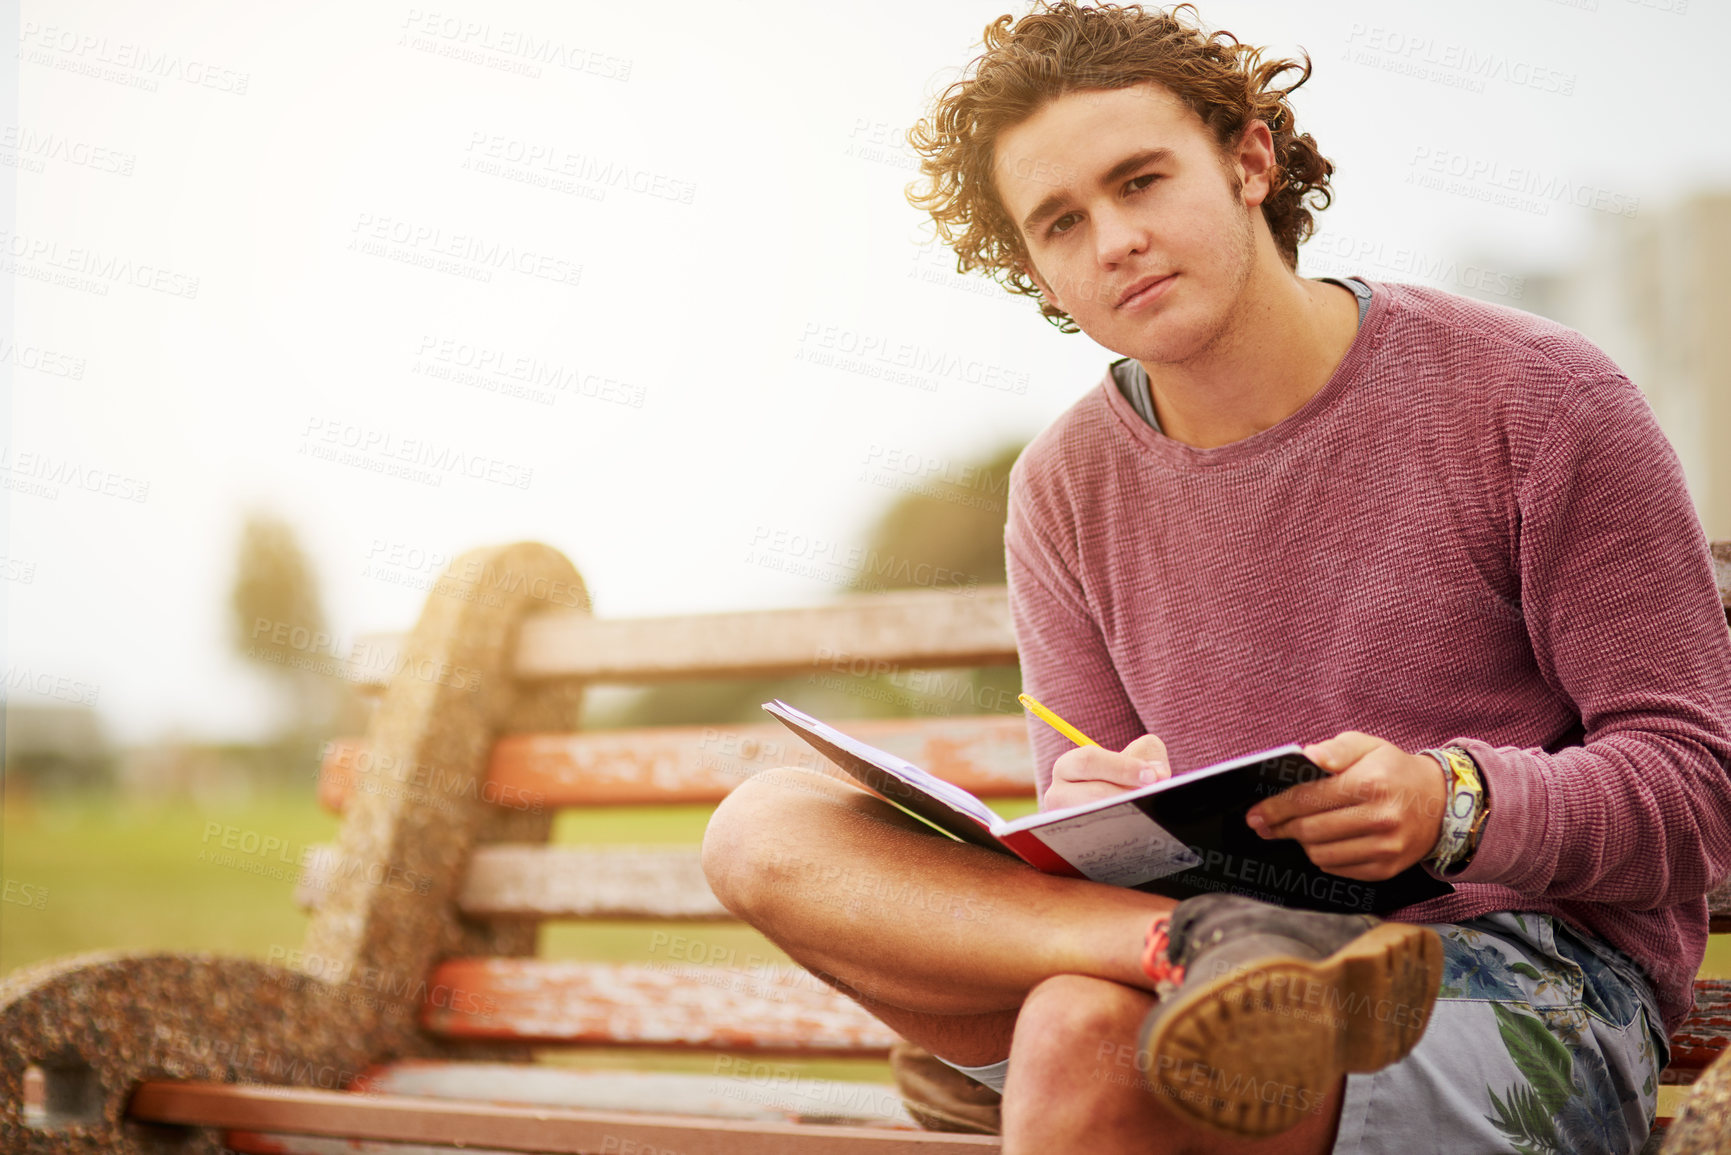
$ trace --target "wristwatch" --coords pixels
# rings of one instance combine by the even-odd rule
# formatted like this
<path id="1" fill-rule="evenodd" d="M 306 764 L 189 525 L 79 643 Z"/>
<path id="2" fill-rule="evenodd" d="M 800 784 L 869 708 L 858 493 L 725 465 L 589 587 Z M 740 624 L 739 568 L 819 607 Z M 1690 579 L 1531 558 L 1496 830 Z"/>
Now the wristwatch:
<path id="1" fill-rule="evenodd" d="M 1427 860 L 1440 874 L 1456 873 L 1471 862 L 1490 809 L 1481 772 L 1472 757 L 1461 746 L 1422 750 L 1437 761 L 1445 777 L 1445 805 L 1439 837 Z"/>

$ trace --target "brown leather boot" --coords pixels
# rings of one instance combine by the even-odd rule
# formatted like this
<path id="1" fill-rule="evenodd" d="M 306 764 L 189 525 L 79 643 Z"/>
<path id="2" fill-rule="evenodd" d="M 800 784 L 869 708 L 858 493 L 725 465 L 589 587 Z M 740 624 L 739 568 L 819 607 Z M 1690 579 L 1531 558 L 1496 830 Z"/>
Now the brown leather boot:
<path id="1" fill-rule="evenodd" d="M 908 1112 L 925 1130 L 999 1135 L 1001 1126 L 1001 1095 L 947 1065 L 927 1051 L 906 1041 L 897 1041 L 890 1050 L 891 1070 Z"/>
<path id="2" fill-rule="evenodd" d="M 1140 1030 L 1138 1062 L 1151 1089 L 1173 1110 L 1217 1131 L 1246 1136 L 1272 1135 L 1288 1129 L 1320 1109 L 1343 1073 L 1376 1071 L 1405 1057 L 1421 1038 L 1442 981 L 1443 953 L 1440 937 L 1425 927 L 1374 918 L 1293 910 L 1234 895 L 1210 894 L 1182 902 L 1172 914 L 1164 956 L 1144 962 L 1151 974 L 1182 967 L 1177 989 L 1166 988 Z"/>

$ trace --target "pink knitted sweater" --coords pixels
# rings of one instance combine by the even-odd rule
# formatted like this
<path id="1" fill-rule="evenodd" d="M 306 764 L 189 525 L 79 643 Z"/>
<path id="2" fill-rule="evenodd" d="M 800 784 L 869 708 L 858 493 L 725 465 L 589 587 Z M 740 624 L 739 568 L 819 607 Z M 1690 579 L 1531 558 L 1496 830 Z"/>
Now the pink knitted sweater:
<path id="1" fill-rule="evenodd" d="M 1374 300 L 1354 343 L 1323 389 L 1279 425 L 1218 449 L 1190 448 L 1147 426 L 1107 377 L 1034 440 L 1012 470 L 1006 543 L 1011 611 L 1026 691 L 1114 750 L 1147 732 L 1163 738 L 1177 773 L 1252 750 L 1359 729 L 1411 750 L 1458 742 L 1482 766 L 1494 805 L 1477 854 L 1450 895 L 1398 911 L 1406 922 L 1452 922 L 1500 910 L 1543 910 L 1596 934 L 1635 958 L 1651 977 L 1669 1033 L 1687 1014 L 1707 935 L 1706 893 L 1731 870 L 1731 645 L 1704 538 L 1677 460 L 1640 392 L 1604 354 L 1574 332 L 1534 316 L 1412 286 L 1373 284 Z M 1042 796 L 1066 739 L 1030 721 Z"/>

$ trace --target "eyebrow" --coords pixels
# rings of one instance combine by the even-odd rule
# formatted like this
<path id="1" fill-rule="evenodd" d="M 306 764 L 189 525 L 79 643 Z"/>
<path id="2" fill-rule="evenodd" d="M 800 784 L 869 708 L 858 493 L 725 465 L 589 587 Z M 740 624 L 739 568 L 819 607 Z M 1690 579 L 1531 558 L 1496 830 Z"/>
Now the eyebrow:
<path id="1" fill-rule="evenodd" d="M 1140 151 L 1119 161 L 1100 178 L 1099 184 L 1103 187 L 1115 184 L 1137 170 L 1149 164 L 1169 161 L 1174 155 L 1170 148 L 1159 147 Z M 1023 220 L 1022 225 L 1024 232 L 1031 234 L 1037 225 L 1063 205 L 1070 197 L 1070 192 L 1066 189 L 1054 192 L 1043 198 Z"/>

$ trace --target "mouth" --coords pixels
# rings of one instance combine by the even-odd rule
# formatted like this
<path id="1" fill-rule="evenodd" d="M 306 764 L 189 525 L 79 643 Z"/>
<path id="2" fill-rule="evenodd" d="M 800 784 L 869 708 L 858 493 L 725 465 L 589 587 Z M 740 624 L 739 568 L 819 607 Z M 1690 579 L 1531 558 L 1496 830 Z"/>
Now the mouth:
<path id="1" fill-rule="evenodd" d="M 1120 309 L 1137 304 L 1158 294 L 1177 274 L 1169 274 L 1161 276 L 1149 276 L 1132 283 L 1119 298 L 1114 307 Z"/>

